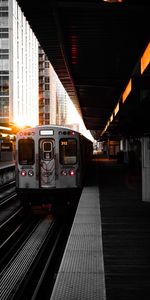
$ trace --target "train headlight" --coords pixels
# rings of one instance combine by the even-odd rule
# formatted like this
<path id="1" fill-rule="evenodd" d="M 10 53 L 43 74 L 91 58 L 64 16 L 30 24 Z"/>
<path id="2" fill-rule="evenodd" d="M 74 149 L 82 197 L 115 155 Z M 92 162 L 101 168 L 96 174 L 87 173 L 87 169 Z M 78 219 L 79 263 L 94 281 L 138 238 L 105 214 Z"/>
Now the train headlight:
<path id="1" fill-rule="evenodd" d="M 67 171 L 66 170 L 62 170 L 61 173 L 62 176 L 67 176 Z"/>
<path id="2" fill-rule="evenodd" d="M 23 176 L 23 177 L 27 175 L 26 170 L 22 170 L 21 172 L 21 176 Z"/>
<path id="3" fill-rule="evenodd" d="M 75 171 L 72 169 L 69 170 L 69 175 L 72 176 L 76 175 L 75 174 Z"/>
<path id="4" fill-rule="evenodd" d="M 34 174 L 33 170 L 29 170 L 28 173 L 28 174 L 31 178 Z"/>

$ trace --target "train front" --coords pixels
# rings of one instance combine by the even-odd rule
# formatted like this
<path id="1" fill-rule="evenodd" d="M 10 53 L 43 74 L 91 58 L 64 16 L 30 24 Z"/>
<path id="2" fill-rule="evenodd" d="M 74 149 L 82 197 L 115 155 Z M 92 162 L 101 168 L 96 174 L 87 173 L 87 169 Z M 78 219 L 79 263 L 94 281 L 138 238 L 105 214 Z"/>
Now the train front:
<path id="1" fill-rule="evenodd" d="M 18 133 L 16 141 L 16 185 L 19 195 L 27 201 L 45 201 L 46 197 L 50 199 L 49 197 L 56 194 L 57 192 L 70 190 L 78 188 L 81 186 L 80 166 L 81 164 L 79 144 L 79 133 L 66 128 L 57 126 L 49 127 L 38 126 L 36 127 L 27 129 Z"/>

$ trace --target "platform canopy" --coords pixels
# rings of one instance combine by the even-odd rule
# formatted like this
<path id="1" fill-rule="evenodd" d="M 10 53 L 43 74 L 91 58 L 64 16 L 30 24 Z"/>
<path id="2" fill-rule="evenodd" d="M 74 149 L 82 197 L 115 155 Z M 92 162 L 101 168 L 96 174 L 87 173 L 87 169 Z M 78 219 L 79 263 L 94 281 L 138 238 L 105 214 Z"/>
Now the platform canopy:
<path id="1" fill-rule="evenodd" d="M 70 0 L 66 1 L 60 0 L 34 0 L 30 1 L 22 0 L 17 0 L 28 21 L 54 68 L 58 76 L 78 110 L 82 115 L 86 128 L 94 132 L 97 138 L 106 134 L 113 135 L 126 135 L 130 134 L 139 135 L 150 132 L 149 110 L 150 102 L 150 46 L 148 46 L 150 42 L 150 5 L 147 1 L 141 0 L 137 1 L 131 0 L 118 1 L 112 0 L 107 1 L 97 0 L 91 0 L 87 1 L 83 0 Z M 141 63 L 141 58 L 147 49 L 148 49 L 143 62 Z"/>

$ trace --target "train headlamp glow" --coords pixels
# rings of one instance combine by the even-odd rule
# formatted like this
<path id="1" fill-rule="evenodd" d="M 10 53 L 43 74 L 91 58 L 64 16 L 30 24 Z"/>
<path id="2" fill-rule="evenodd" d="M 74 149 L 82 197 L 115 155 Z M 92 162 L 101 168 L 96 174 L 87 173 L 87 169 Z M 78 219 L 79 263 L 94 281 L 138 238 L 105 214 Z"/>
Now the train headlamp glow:
<path id="1" fill-rule="evenodd" d="M 69 170 L 69 175 L 72 176 L 76 175 L 75 174 L 75 171 L 72 169 Z"/>
<path id="2" fill-rule="evenodd" d="M 27 175 L 26 170 L 22 170 L 21 172 L 21 176 L 23 176 L 23 177 Z"/>
<path id="3" fill-rule="evenodd" d="M 75 132 L 73 131 L 70 133 L 73 135 L 75 135 Z"/>
<path id="4" fill-rule="evenodd" d="M 31 178 L 34 174 L 33 170 L 29 170 L 28 173 L 28 174 Z"/>
<path id="5" fill-rule="evenodd" d="M 62 176 L 67 176 L 67 171 L 66 170 L 62 170 L 61 173 Z"/>

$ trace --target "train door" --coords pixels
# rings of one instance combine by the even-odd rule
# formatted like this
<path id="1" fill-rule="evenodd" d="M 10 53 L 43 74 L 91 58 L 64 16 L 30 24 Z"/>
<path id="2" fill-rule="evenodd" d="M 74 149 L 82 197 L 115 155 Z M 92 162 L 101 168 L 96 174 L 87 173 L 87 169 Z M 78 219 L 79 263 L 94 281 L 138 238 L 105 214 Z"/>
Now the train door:
<path id="1" fill-rule="evenodd" d="M 40 182 L 39 183 L 40 187 L 45 188 L 52 188 L 56 186 L 55 175 L 55 141 L 52 139 L 46 138 L 42 138 L 44 139 L 40 139 L 39 144 L 40 151 L 39 152 L 40 157 L 39 158 L 39 162 L 40 174 L 39 178 Z"/>

